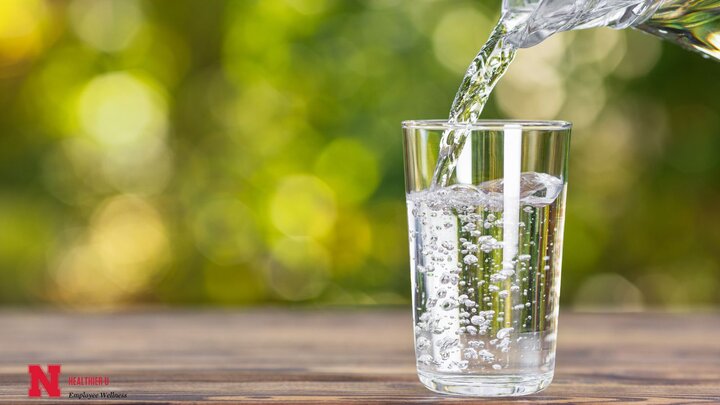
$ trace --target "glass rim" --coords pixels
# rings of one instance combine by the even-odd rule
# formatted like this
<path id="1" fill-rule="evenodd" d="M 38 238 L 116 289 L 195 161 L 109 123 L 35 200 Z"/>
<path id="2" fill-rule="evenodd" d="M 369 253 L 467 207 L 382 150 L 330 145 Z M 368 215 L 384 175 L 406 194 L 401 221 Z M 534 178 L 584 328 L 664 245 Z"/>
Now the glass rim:
<path id="1" fill-rule="evenodd" d="M 452 123 L 447 120 L 437 119 L 429 119 L 427 120 L 408 120 L 402 121 L 402 128 L 406 129 L 409 128 L 433 130 L 444 130 L 456 128 L 491 131 L 502 131 L 508 126 L 520 126 L 523 131 L 529 130 L 552 131 L 570 130 L 572 127 L 572 123 L 568 121 L 556 120 L 527 120 L 505 119 L 494 119 L 480 120 L 474 123 Z"/>

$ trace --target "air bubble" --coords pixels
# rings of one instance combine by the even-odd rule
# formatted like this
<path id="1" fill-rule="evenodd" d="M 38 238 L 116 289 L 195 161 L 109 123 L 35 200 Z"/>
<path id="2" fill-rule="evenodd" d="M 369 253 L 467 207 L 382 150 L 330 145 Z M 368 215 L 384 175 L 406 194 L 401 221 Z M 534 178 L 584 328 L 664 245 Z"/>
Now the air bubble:
<path id="1" fill-rule="evenodd" d="M 514 328 L 512 327 L 507 327 L 509 328 L 504 328 L 499 330 L 496 335 L 497 338 L 499 339 L 503 339 L 507 337 L 510 333 L 514 331 Z"/>
<path id="2" fill-rule="evenodd" d="M 427 338 L 423 337 L 419 337 L 416 341 L 416 349 L 419 351 L 423 351 L 429 348 L 430 346 L 430 342 Z"/>
<path id="3" fill-rule="evenodd" d="M 472 348 L 466 348 L 463 352 L 463 357 L 468 360 L 471 360 L 478 359 L 478 354 L 476 350 Z"/>
<path id="4" fill-rule="evenodd" d="M 494 360 L 494 354 L 487 350 L 483 349 L 483 350 L 478 351 L 478 355 L 483 361 L 490 362 L 490 361 Z"/>
<path id="5" fill-rule="evenodd" d="M 418 363 L 420 363 L 424 365 L 428 365 L 429 366 L 435 364 L 435 362 L 432 356 L 427 354 L 426 354 L 419 356 L 417 359 Z"/>

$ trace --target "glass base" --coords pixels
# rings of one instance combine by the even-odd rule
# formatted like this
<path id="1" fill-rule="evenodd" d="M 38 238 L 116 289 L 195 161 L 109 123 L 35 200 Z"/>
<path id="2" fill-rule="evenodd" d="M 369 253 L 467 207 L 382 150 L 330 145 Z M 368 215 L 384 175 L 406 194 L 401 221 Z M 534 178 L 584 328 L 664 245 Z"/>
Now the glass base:
<path id="1" fill-rule="evenodd" d="M 552 372 L 530 376 L 490 375 L 481 376 L 432 374 L 418 371 L 418 375 L 421 382 L 429 389 L 438 393 L 456 395 L 485 397 L 508 396 L 519 396 L 532 394 L 547 388 L 554 377 Z"/>

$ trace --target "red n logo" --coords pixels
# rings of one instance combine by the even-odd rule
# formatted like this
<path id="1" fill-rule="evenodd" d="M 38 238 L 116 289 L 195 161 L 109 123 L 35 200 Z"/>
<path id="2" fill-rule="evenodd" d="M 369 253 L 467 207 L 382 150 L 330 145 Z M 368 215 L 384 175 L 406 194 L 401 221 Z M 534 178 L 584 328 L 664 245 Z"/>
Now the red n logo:
<path id="1" fill-rule="evenodd" d="M 31 397 L 41 397 L 40 383 L 45 389 L 49 397 L 59 397 L 61 393 L 59 385 L 60 365 L 48 365 L 48 374 L 44 373 L 40 365 L 28 365 L 28 371 L 30 375 L 30 387 L 27 394 Z"/>

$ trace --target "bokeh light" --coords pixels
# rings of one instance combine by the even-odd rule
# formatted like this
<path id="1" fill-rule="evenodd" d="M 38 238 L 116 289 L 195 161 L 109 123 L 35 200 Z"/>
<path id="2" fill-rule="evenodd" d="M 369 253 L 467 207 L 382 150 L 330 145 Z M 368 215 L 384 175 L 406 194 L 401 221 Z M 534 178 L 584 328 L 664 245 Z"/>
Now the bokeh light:
<path id="1" fill-rule="evenodd" d="M 169 258 L 169 243 L 166 229 L 162 219 L 156 209 L 146 201 L 134 196 L 117 196 L 104 203 L 91 221 L 88 243 L 105 265 L 105 274 L 121 288 L 131 293 L 144 288 L 157 277 L 163 266 Z"/>
<path id="2" fill-rule="evenodd" d="M 160 95 L 145 83 L 132 74 L 122 72 L 102 75 L 89 82 L 80 95 L 78 106 L 81 129 L 105 147 L 121 147 L 142 142 L 151 137 L 164 136 L 166 124 L 166 107 Z"/>
<path id="3" fill-rule="evenodd" d="M 142 25 L 142 12 L 137 1 L 133 0 L 74 0 L 70 6 L 69 13 L 73 29 L 83 41 L 99 50 L 107 52 L 113 52 L 121 50 L 127 47 Z"/>
<path id="4" fill-rule="evenodd" d="M 137 295 L 145 292 L 158 280 L 170 258 L 170 248 L 166 228 L 157 210 L 148 202 L 136 196 L 123 195 L 111 198 L 104 202 L 93 216 L 87 229 L 76 235 L 65 250 L 55 260 L 54 279 L 61 287 L 53 295 L 70 305 L 77 306 L 98 304 L 104 306 L 111 306 L 125 301 Z"/>
<path id="5" fill-rule="evenodd" d="M 354 140 L 340 138 L 327 145 L 317 158 L 316 170 L 320 178 L 324 180 L 335 192 L 337 199 L 342 202 L 351 203 L 357 203 L 366 200 L 375 190 L 379 182 L 379 173 L 377 161 L 371 150 Z"/>
<path id="6" fill-rule="evenodd" d="M 566 98 L 564 85 L 565 79 L 560 71 L 561 64 L 565 57 L 565 45 L 563 36 L 554 36 L 538 46 L 519 52 L 505 76 L 496 87 L 496 95 L 499 107 L 509 116 L 522 117 L 529 119 L 546 119 L 557 116 Z"/>
<path id="7" fill-rule="evenodd" d="M 467 5 L 463 5 L 452 11 L 445 13 L 435 28 L 433 35 L 433 47 L 436 58 L 444 67 L 457 74 L 464 74 L 473 57 L 467 57 L 477 53 L 484 42 L 493 25 L 489 18 L 474 7 Z"/>
<path id="8" fill-rule="evenodd" d="M 303 175 L 294 175 L 283 179 L 279 184 L 270 202 L 271 216 L 274 225 L 282 232 L 290 236 L 323 237 L 331 228 L 336 218 L 336 206 L 334 194 L 330 188 L 320 180 L 313 176 Z"/>
<path id="9" fill-rule="evenodd" d="M 15 65 L 35 57 L 43 48 L 48 38 L 47 20 L 49 12 L 46 3 L 41 0 L 9 0 L 0 2 L 0 77 L 9 76 L 16 72 Z"/>

